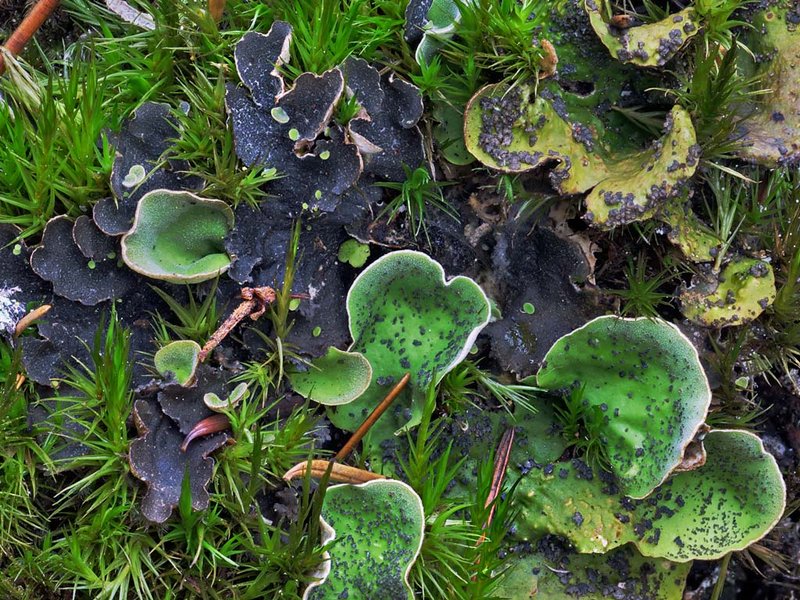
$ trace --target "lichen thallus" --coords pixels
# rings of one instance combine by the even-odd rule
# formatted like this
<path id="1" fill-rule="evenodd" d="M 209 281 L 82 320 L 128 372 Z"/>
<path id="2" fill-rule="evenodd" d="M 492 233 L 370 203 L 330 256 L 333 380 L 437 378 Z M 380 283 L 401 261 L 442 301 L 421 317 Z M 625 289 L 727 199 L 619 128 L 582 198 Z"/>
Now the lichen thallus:
<path id="1" fill-rule="evenodd" d="M 262 287 L 245 287 L 241 289 L 240 296 L 242 301 L 211 336 L 202 348 L 198 356 L 198 361 L 203 363 L 209 355 L 246 316 L 254 321 L 258 320 L 266 311 L 268 306 L 276 300 L 277 296 L 275 289 L 268 286 Z M 186 436 L 181 448 L 184 453 L 193 439 L 226 430 L 230 427 L 230 422 L 227 416 L 223 414 L 216 414 L 199 421 Z M 308 294 L 292 294 L 288 297 L 295 299 L 308 299 Z"/>

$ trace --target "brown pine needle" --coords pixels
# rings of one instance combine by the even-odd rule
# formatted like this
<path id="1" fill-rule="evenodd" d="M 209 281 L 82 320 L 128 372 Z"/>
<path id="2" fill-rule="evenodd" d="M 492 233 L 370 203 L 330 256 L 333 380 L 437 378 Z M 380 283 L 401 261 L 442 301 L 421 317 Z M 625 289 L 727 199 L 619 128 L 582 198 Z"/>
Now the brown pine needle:
<path id="1" fill-rule="evenodd" d="M 341 449 L 335 456 L 335 460 L 340 461 L 347 457 L 368 431 L 380 417 L 384 413 L 405 387 L 410 379 L 410 373 L 406 373 L 403 377 L 387 395 L 376 407 Z"/>
<path id="2" fill-rule="evenodd" d="M 484 531 L 490 526 L 495 512 L 496 504 L 496 500 L 501 490 L 506 473 L 515 435 L 515 431 L 514 427 L 508 427 L 504 433 L 499 443 L 495 459 L 493 475 L 490 490 L 485 503 L 484 508 L 491 506 L 489 514 L 483 526 Z M 477 543 L 478 544 L 482 543 L 485 539 L 485 533 L 482 533 Z"/>

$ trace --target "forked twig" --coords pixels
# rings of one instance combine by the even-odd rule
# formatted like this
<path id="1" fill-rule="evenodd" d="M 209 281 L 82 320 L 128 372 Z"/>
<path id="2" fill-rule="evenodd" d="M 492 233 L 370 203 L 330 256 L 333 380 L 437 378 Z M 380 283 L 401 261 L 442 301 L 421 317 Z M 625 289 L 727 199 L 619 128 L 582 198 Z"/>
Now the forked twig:
<path id="1" fill-rule="evenodd" d="M 410 373 L 406 373 L 403 377 L 379 404 L 375 408 L 335 456 L 334 460 L 339 461 L 347 457 L 353 449 L 373 425 L 388 408 L 405 387 L 410 379 Z"/>
<path id="2" fill-rule="evenodd" d="M 204 362 L 208 355 L 245 317 L 249 316 L 252 320 L 256 320 L 264 314 L 266 307 L 276 299 L 276 294 L 273 288 L 267 286 L 254 288 L 246 287 L 241 289 L 241 297 L 243 301 L 238 306 L 212 335 L 201 350 L 198 356 L 199 362 Z"/>
<path id="3" fill-rule="evenodd" d="M 241 295 L 242 301 L 217 330 L 212 335 L 201 350 L 198 356 L 199 362 L 204 362 L 207 357 L 247 315 L 254 321 L 260 318 L 266 311 L 267 307 L 276 300 L 277 294 L 273 288 L 265 286 L 254 288 L 246 287 L 241 289 Z M 308 299 L 308 294 L 291 294 L 289 298 L 298 299 Z"/>

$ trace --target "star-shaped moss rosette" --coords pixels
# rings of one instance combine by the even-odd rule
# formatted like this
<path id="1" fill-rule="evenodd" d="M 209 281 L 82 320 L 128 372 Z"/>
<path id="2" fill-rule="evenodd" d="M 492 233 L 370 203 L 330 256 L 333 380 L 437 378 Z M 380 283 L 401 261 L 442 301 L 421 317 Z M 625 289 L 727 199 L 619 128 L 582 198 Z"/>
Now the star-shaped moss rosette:
<path id="1" fill-rule="evenodd" d="M 86 216 L 74 222 L 66 216 L 59 216 L 49 220 L 45 227 L 40 245 L 35 248 L 30 258 L 31 267 L 36 274 L 53 285 L 53 291 L 60 296 L 90 306 L 108 300 L 122 297 L 134 286 L 136 278 L 118 259 L 117 242 L 104 235 Z"/>
<path id="2" fill-rule="evenodd" d="M 694 470 L 674 474 L 645 499 L 635 500 L 621 494 L 611 478 L 578 460 L 558 463 L 547 469 L 535 469 L 522 479 L 516 496 L 521 508 L 517 534 L 520 539 L 535 540 L 548 533 L 565 537 L 580 553 L 603 553 L 630 542 L 634 544 L 642 555 L 680 562 L 717 559 L 729 552 L 743 549 L 762 538 L 778 523 L 785 508 L 786 488 L 776 461 L 764 448 L 760 439 L 754 434 L 739 430 L 714 430 L 707 434 L 704 441 L 708 457 L 704 465 Z"/>
<path id="3" fill-rule="evenodd" d="M 583 0 L 584 7 L 589 16 L 591 25 L 612 56 L 623 62 L 644 66 L 663 66 L 683 47 L 690 38 L 697 34 L 702 26 L 694 8 L 690 6 L 659 21 L 630 27 L 630 20 L 621 16 L 614 18 L 611 14 L 611 2 L 607 0 Z"/>
<path id="4" fill-rule="evenodd" d="M 329 410 L 331 422 L 342 429 L 354 431 L 392 387 L 407 373 L 412 377 L 403 394 L 369 431 L 363 441 L 365 455 L 379 460 L 381 442 L 392 439 L 394 435 L 418 424 L 422 413 L 425 391 L 432 380 L 438 381 L 467 355 L 482 328 L 488 323 L 490 316 L 489 302 L 480 287 L 471 279 L 461 276 L 446 281 L 443 267 L 425 254 L 408 250 L 389 253 L 368 266 L 356 279 L 346 297 L 350 331 L 353 341 L 350 351 L 362 353 L 372 366 L 372 381 L 366 392 L 355 401 Z"/>
<path id="5" fill-rule="evenodd" d="M 156 189 L 139 199 L 132 228 L 121 239 L 121 257 L 130 269 L 147 277 L 175 283 L 199 283 L 216 277 L 227 270 L 231 261 L 224 248 L 225 239 L 233 227 L 233 212 L 227 204 L 220 200 L 201 198 L 191 193 Z"/>
<path id="6" fill-rule="evenodd" d="M 266 35 L 249 31 L 236 45 L 235 60 L 242 87 L 231 84 L 226 85 L 226 105 L 233 131 L 237 155 L 246 166 L 261 165 L 277 169 L 282 177 L 269 183 L 265 189 L 294 214 L 299 213 L 303 205 L 326 211 L 335 210 L 342 194 L 354 185 L 362 170 L 362 162 L 356 146 L 345 141 L 343 132 L 330 122 L 334 109 L 344 90 L 344 80 L 340 69 L 332 69 L 320 75 L 304 73 L 297 77 L 292 88 L 284 92 L 284 83 L 278 69 L 288 58 L 288 48 L 291 38 L 291 26 L 277 20 Z"/>
<path id="7" fill-rule="evenodd" d="M 541 96 L 534 98 L 531 86 L 510 87 L 497 84 L 483 88 L 470 100 L 465 113 L 464 136 L 467 149 L 485 165 L 506 172 L 523 172 L 544 167 L 552 167 L 549 173 L 551 184 L 561 195 L 588 192 L 586 220 L 598 227 L 608 228 L 652 217 L 671 199 L 679 196 L 696 169 L 700 153 L 690 115 L 681 107 L 675 106 L 666 119 L 662 138 L 655 140 L 647 150 L 620 156 L 610 155 L 599 144 L 590 128 L 580 123 L 570 123 L 565 112 L 556 110 L 555 105 Z"/>
<path id="8" fill-rule="evenodd" d="M 333 543 L 329 550 L 330 569 L 324 580 L 311 584 L 303 596 L 304 600 L 334 600 L 340 598 L 371 598 L 412 599 L 414 595 L 408 580 L 408 574 L 422 547 L 425 525 L 425 518 L 422 501 L 410 486 L 400 481 L 377 480 L 358 485 L 333 485 L 326 490 L 321 518 L 334 532 Z"/>
<path id="9" fill-rule="evenodd" d="M 189 163 L 173 160 L 162 162 L 162 157 L 173 147 L 175 138 L 179 137 L 178 122 L 170 112 L 170 107 L 165 103 L 145 102 L 124 123 L 120 132 L 111 136 L 111 142 L 115 149 L 115 156 L 110 185 L 115 197 L 101 200 L 93 207 L 93 218 L 99 228 L 108 235 L 120 235 L 130 230 L 138 200 L 145 194 L 156 189 L 193 190 L 199 189 L 203 183 L 199 177 L 185 174 Z"/>
<path id="10" fill-rule="evenodd" d="M 385 181 L 403 181 L 407 178 L 404 166 L 413 170 L 423 164 L 425 157 L 422 135 L 417 125 L 423 113 L 422 95 L 416 86 L 396 78 L 392 73 L 381 76 L 378 70 L 362 59 L 348 58 L 341 67 L 345 79 L 347 95 L 355 98 L 360 107 L 359 113 L 347 123 L 347 131 L 359 150 L 364 161 L 364 174 Z"/>
<path id="11" fill-rule="evenodd" d="M 796 3 L 784 0 L 773 3 L 756 13 L 752 21 L 752 31 L 746 36 L 745 43 L 764 64 L 750 62 L 753 57 L 743 55 L 744 68 L 753 74 L 760 76 L 764 86 L 771 91 L 751 107 L 753 112 L 741 124 L 742 131 L 741 148 L 738 153 L 742 158 L 772 168 L 783 166 L 797 166 L 800 162 L 800 32 L 798 25 L 800 18 Z"/>
<path id="12" fill-rule="evenodd" d="M 624 319 L 603 315 L 561 338 L 549 350 L 537 375 L 537 386 L 550 390 L 566 390 L 570 393 L 581 393 L 583 418 L 590 435 L 599 439 L 610 467 L 622 492 L 634 498 L 645 498 L 682 463 L 686 447 L 695 439 L 703 425 L 711 400 L 711 392 L 696 349 L 676 327 L 665 321 L 653 319 Z"/>
<path id="13" fill-rule="evenodd" d="M 531 550 L 521 547 L 514 548 L 515 552 L 508 557 L 509 568 L 502 578 L 494 597 L 512 600 L 574 600 L 577 596 L 583 600 L 606 600 L 613 597 L 622 600 L 674 600 L 682 597 L 691 563 L 676 563 L 665 560 L 644 557 L 630 544 L 621 547 L 604 554 L 579 554 L 570 549 L 568 543 L 554 536 L 545 536 L 537 542 Z"/>
<path id="14" fill-rule="evenodd" d="M 728 263 L 720 273 L 714 273 L 710 267 L 694 276 L 691 286 L 680 292 L 681 312 L 692 321 L 703 326 L 716 328 L 741 325 L 756 320 L 776 298 L 775 278 L 772 266 L 764 260 L 754 258 L 740 257 Z"/>

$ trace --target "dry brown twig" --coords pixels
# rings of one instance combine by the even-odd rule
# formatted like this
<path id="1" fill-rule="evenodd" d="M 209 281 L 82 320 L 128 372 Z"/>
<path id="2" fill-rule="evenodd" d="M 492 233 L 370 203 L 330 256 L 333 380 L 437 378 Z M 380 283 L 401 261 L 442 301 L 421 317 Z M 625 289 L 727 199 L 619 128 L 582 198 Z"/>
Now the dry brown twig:
<path id="1" fill-rule="evenodd" d="M 387 479 L 383 475 L 341 464 L 337 462 L 347 457 L 353 449 L 377 420 L 400 394 L 410 379 L 410 373 L 406 373 L 387 395 L 375 408 L 336 455 L 333 461 L 321 460 L 315 460 L 299 463 L 290 469 L 284 474 L 283 478 L 288 481 L 307 472 L 314 478 L 321 478 L 330 470 L 330 480 L 343 483 L 357 484 L 379 479 Z"/>
<path id="2" fill-rule="evenodd" d="M 501 490 L 506 473 L 512 447 L 515 435 L 515 428 L 509 427 L 504 433 L 500 441 L 495 459 L 492 481 L 484 508 L 491 506 L 490 512 L 483 526 L 484 533 L 482 533 L 477 543 L 479 546 L 485 539 L 485 531 L 491 524 L 495 512 L 496 504 L 495 502 Z"/>
<path id="3" fill-rule="evenodd" d="M 246 287 L 241 289 L 241 297 L 243 301 L 239 305 L 213 334 L 203 347 L 198 356 L 199 362 L 204 362 L 207 357 L 225 338 L 244 318 L 248 316 L 255 321 L 263 315 L 268 305 L 277 299 L 274 288 L 264 286 L 255 288 Z"/>

